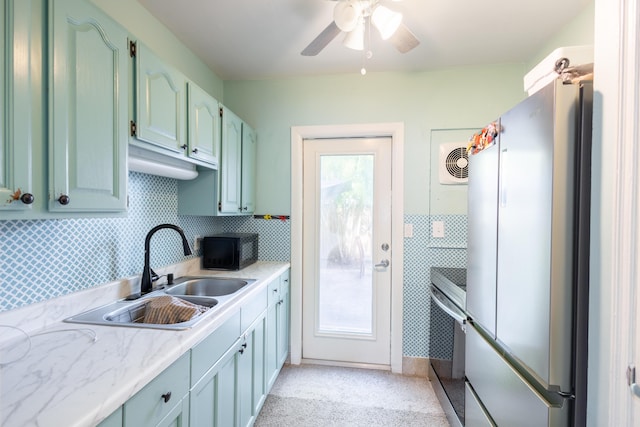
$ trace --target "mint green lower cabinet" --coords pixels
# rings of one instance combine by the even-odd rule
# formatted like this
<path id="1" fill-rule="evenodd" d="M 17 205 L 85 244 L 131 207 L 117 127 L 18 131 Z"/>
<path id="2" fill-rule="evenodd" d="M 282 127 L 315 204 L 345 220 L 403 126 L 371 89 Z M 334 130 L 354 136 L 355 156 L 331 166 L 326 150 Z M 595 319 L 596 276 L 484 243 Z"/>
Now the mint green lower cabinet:
<path id="1" fill-rule="evenodd" d="M 277 314 L 279 306 L 278 306 L 277 302 L 270 305 L 267 310 L 266 321 L 266 329 L 265 362 L 265 374 L 267 386 L 267 390 L 271 389 L 276 379 L 279 372 L 278 361 L 278 348 L 277 344 L 278 328 L 278 314 Z"/>
<path id="2" fill-rule="evenodd" d="M 289 351 L 290 321 L 290 286 L 289 282 L 290 272 L 288 270 L 280 276 L 280 301 L 278 315 L 278 337 L 277 341 L 278 363 L 278 369 L 284 364 L 288 356 Z"/>
<path id="3" fill-rule="evenodd" d="M 287 270 L 276 280 L 269 286 L 269 304 L 267 312 L 266 325 L 267 329 L 266 336 L 266 368 L 267 390 L 270 390 L 274 383 L 281 368 L 288 356 L 290 319 L 289 308 L 289 270 Z"/>
<path id="4" fill-rule="evenodd" d="M 266 318 L 263 311 L 263 313 L 244 336 L 239 358 L 237 382 L 238 398 L 239 426 L 242 427 L 251 426 L 255 420 L 266 396 L 265 377 L 265 344 Z"/>
<path id="5" fill-rule="evenodd" d="M 190 421 L 192 426 L 203 427 L 223 427 L 236 425 L 236 375 L 239 352 L 242 343 L 238 340 L 227 351 L 191 389 L 190 398 Z"/>
<path id="6" fill-rule="evenodd" d="M 268 391 L 266 385 L 266 315 L 259 320 L 253 333 L 253 350 L 252 354 L 253 362 L 252 380 L 253 392 L 253 404 L 252 408 L 253 414 L 253 421 L 256 418 L 265 400 Z"/>
<path id="7" fill-rule="evenodd" d="M 99 423 L 97 427 L 123 427 L 123 410 L 120 406 L 118 409 L 100 423 Z"/>
<path id="8" fill-rule="evenodd" d="M 190 371 L 190 353 L 187 352 L 125 403 L 123 421 L 124 427 L 148 427 L 165 426 L 188 427 L 189 423 L 189 393 Z"/>

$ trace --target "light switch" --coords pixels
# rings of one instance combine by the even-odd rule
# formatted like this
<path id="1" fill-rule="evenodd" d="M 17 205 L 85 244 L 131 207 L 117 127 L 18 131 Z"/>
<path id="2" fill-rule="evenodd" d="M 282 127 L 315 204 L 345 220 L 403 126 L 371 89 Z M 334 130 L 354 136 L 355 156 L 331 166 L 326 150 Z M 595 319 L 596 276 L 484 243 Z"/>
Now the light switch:
<path id="1" fill-rule="evenodd" d="M 405 225 L 404 223 L 404 237 L 407 238 L 412 238 L 413 236 L 413 224 L 406 223 Z"/>
<path id="2" fill-rule="evenodd" d="M 437 238 L 443 238 L 445 237 L 444 228 L 444 222 L 442 221 L 434 221 L 432 224 L 432 237 Z"/>

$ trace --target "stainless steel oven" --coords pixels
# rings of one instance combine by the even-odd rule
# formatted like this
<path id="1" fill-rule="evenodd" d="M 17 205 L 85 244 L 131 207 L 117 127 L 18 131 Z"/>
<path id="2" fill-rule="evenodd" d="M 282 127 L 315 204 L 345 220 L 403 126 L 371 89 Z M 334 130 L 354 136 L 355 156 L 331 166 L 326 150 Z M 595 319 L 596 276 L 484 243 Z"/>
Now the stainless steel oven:
<path id="1" fill-rule="evenodd" d="M 431 269 L 431 283 L 430 290 L 431 296 L 429 340 L 430 344 L 429 354 L 430 364 L 429 375 L 434 388 L 449 421 L 452 426 L 464 426 L 465 367 L 465 336 L 467 315 L 464 309 L 466 302 L 466 270 L 458 268 L 444 268 L 436 267 Z"/>

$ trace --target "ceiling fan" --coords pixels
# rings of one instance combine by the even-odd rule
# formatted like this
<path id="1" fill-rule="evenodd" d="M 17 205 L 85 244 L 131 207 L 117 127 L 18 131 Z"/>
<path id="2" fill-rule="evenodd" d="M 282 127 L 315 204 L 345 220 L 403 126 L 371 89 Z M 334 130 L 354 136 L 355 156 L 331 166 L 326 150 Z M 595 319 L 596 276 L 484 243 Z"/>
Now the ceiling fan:
<path id="1" fill-rule="evenodd" d="M 357 50 L 364 50 L 365 35 L 372 25 L 379 31 L 383 40 L 389 40 L 399 52 L 405 53 L 416 47 L 420 42 L 416 37 L 402 22 L 402 15 L 382 5 L 380 0 L 337 0 L 334 10 L 334 20 L 300 53 L 304 56 L 315 56 L 342 32 L 346 33 L 343 44 L 347 47 Z"/>

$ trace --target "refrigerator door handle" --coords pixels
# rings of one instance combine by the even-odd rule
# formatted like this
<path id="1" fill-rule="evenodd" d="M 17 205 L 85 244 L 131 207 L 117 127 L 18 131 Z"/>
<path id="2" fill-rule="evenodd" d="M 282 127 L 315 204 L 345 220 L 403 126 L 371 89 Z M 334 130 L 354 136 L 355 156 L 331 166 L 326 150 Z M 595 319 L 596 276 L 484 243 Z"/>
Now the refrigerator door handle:
<path id="1" fill-rule="evenodd" d="M 507 177 L 506 179 L 507 154 L 507 148 L 501 150 L 500 154 L 499 165 L 500 172 L 499 175 L 499 189 L 500 207 L 506 207 L 507 201 L 507 189 L 506 185 Z"/>

